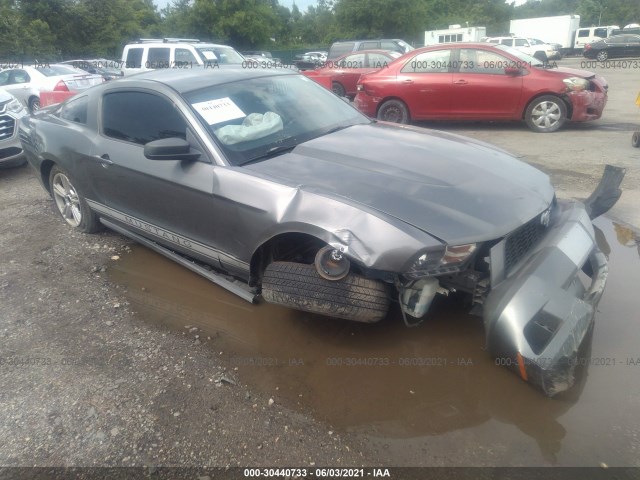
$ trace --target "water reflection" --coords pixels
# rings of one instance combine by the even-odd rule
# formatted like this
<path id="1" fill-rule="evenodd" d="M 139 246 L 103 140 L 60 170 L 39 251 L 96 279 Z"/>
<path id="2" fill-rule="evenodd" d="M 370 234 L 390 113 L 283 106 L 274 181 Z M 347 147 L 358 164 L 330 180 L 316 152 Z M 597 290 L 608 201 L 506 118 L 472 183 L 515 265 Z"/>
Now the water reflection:
<path id="1" fill-rule="evenodd" d="M 630 228 L 619 223 L 613 222 L 614 228 L 618 242 L 622 245 L 626 247 L 634 248 L 635 246 L 640 256 L 640 234 Z"/>
<path id="2" fill-rule="evenodd" d="M 397 310 L 380 324 L 366 325 L 336 320 L 266 304 L 252 306 L 145 248 L 139 247 L 121 259 L 111 272 L 112 280 L 127 286 L 130 302 L 141 318 L 183 331 L 185 325 L 199 327 L 200 338 L 212 337 L 209 346 L 225 353 L 224 358 L 230 367 L 237 367 L 240 378 L 259 390 L 277 396 L 278 402 L 310 411 L 334 427 L 380 437 L 403 439 L 439 435 L 456 430 L 476 427 L 492 419 L 516 426 L 521 432 L 535 440 L 544 458 L 554 464 L 567 431 L 557 420 L 579 400 L 586 375 L 580 375 L 576 387 L 564 396 L 548 399 L 492 360 L 484 350 L 484 332 L 481 318 L 466 315 L 467 308 L 454 297 L 436 302 L 428 320 L 418 328 L 406 329 Z"/>

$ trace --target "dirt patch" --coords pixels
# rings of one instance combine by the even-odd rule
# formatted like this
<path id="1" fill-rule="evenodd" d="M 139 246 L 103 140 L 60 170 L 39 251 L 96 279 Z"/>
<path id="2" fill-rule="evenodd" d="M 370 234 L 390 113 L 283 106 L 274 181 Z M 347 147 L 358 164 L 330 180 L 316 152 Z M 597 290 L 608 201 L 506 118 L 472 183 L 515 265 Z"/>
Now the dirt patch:
<path id="1" fill-rule="evenodd" d="M 329 434 L 331 427 L 282 406 L 278 392 L 259 392 L 248 388 L 236 369 L 221 361 L 215 339 L 203 345 L 187 330 L 182 336 L 147 322 L 132 312 L 125 289 L 109 281 L 108 274 L 126 255 L 131 245 L 127 239 L 107 231 L 91 236 L 72 232 L 60 218 L 30 168 L 0 171 L 0 201 L 5 207 L 0 212 L 2 255 L 0 259 L 0 361 L 0 464 L 4 466 L 183 465 L 348 465 L 376 464 L 380 461 L 363 453 L 363 440 L 338 433 Z M 180 304 L 167 309 L 167 314 L 173 316 Z"/>

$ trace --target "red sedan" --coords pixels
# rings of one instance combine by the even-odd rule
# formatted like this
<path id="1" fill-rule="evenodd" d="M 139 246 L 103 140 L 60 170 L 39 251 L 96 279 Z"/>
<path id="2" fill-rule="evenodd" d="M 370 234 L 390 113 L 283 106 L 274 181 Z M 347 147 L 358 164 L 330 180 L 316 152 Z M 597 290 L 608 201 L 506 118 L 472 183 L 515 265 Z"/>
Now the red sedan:
<path id="1" fill-rule="evenodd" d="M 587 71 L 544 65 L 538 60 L 510 47 L 485 43 L 456 43 L 427 47 L 407 53 L 379 71 L 362 76 L 357 86 L 356 107 L 369 116 L 390 122 L 405 123 L 415 120 L 524 120 L 534 132 L 553 132 L 562 127 L 566 121 L 582 122 L 600 118 L 606 104 L 608 85 L 604 78 Z"/>
<path id="2" fill-rule="evenodd" d="M 356 95 L 356 86 L 361 75 L 373 72 L 387 67 L 389 64 L 402 55 L 401 53 L 384 50 L 364 50 L 345 55 L 337 59 L 325 62 L 323 67 L 315 70 L 314 76 L 319 76 L 330 77 L 331 81 L 332 89 L 337 95 L 352 97 Z"/>

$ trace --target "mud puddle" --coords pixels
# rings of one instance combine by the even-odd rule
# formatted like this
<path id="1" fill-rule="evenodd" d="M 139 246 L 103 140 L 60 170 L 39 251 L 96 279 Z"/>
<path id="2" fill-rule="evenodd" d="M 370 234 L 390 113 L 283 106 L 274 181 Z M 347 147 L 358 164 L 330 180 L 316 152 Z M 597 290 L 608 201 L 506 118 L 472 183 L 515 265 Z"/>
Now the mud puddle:
<path id="1" fill-rule="evenodd" d="M 484 332 L 481 318 L 468 315 L 465 308 L 452 298 L 439 301 L 421 327 L 406 328 L 397 309 L 383 322 L 373 325 L 362 325 L 290 310 L 267 304 L 251 305 L 172 262 L 143 247 L 137 247 L 110 268 L 111 280 L 126 287 L 129 301 L 140 318 L 185 333 L 185 326 L 197 327 L 200 339 L 238 373 L 241 380 L 285 405 L 312 414 L 336 429 L 358 433 L 367 437 L 382 456 L 399 465 L 437 464 L 448 465 L 542 465 L 640 465 L 640 313 L 640 245 L 640 236 L 626 227 L 602 218 L 596 222 L 603 251 L 610 255 L 610 279 L 599 308 L 589 355 L 578 384 L 570 392 L 554 399 L 546 398 L 503 367 L 498 367 L 484 350 Z"/>

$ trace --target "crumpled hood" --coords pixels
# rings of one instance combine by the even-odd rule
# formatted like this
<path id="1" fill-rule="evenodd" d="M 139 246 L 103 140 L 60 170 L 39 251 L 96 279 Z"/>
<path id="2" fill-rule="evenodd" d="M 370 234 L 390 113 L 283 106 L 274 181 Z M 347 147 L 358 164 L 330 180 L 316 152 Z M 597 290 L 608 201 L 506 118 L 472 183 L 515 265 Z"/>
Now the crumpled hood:
<path id="1" fill-rule="evenodd" d="M 449 243 L 457 244 L 497 238 L 513 230 L 547 208 L 552 200 L 554 192 L 546 175 L 495 147 L 464 137 L 437 131 L 379 123 L 365 125 L 357 125 L 301 144 L 290 153 L 244 167 L 283 183 L 327 196 L 346 199 L 399 219 Z"/>

